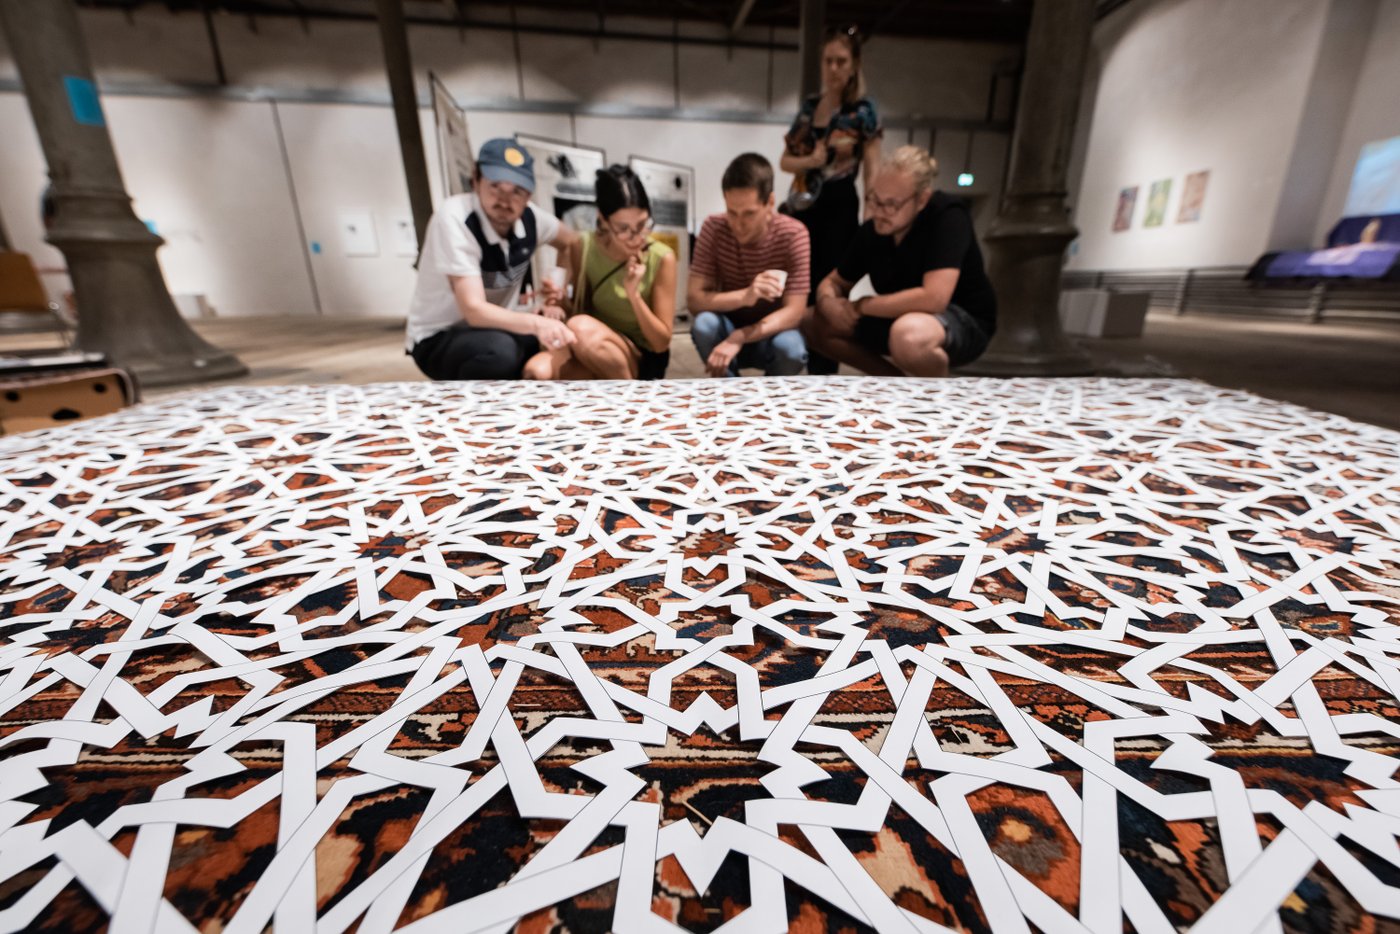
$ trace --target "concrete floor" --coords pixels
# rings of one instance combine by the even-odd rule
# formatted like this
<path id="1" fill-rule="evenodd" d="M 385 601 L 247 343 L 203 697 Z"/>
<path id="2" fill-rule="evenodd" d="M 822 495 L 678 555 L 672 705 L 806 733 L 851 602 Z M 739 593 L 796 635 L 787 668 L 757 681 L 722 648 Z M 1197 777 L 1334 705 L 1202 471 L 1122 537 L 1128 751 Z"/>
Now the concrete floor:
<path id="1" fill-rule="evenodd" d="M 1180 317 L 1152 314 L 1142 338 L 1089 340 L 1084 342 L 1109 374 L 1190 377 L 1400 430 L 1400 321 L 1369 324 L 1308 324 L 1211 317 Z M 240 317 L 194 322 L 204 337 L 239 356 L 251 371 L 248 376 L 224 383 L 256 385 L 366 383 L 424 379 L 402 350 L 403 324 L 398 318 Z M 671 378 L 701 378 L 705 372 L 686 332 L 676 332 L 672 346 Z M 5 338 L 0 349 L 53 346 L 49 335 L 16 335 Z M 147 390 L 145 398 L 158 398 L 199 387 L 185 386 Z"/>
<path id="2" fill-rule="evenodd" d="M 1214 317 L 1177 317 L 1153 314 L 1142 338 L 1087 341 L 1092 352 L 1128 373 L 1159 374 L 1171 372 L 1400 430 L 1400 323 L 1314 325 Z M 287 384 L 359 383 L 423 379 L 402 348 L 402 325 L 399 319 L 229 318 L 196 323 L 199 330 L 214 343 L 237 354 L 251 369 L 250 375 L 236 382 L 258 385 Z M 697 378 L 704 371 L 686 333 L 676 333 L 669 375 L 674 378 Z M 150 399 L 183 390 L 166 388 L 146 393 Z"/>

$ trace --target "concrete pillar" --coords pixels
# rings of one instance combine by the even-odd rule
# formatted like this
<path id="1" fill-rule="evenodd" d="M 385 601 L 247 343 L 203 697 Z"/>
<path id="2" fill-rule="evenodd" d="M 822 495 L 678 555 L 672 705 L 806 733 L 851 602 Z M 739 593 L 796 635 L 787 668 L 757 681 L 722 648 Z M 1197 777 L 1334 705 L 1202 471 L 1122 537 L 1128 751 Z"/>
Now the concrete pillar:
<path id="1" fill-rule="evenodd" d="M 418 243 L 421 251 L 427 226 L 433 209 L 418 110 L 418 103 L 405 24 L 402 0 L 377 0 L 378 19 L 387 73 L 395 114 L 401 154 Z"/>
<path id="2" fill-rule="evenodd" d="M 990 273 L 999 301 L 998 330 L 986 354 L 965 371 L 983 375 L 1067 375 L 1088 373 L 1093 369 L 1089 356 L 1064 335 L 1058 315 L 1064 250 L 1078 232 L 1068 220 L 1067 171 L 1094 20 L 1094 0 L 1035 0 L 1014 132 L 1010 168 L 999 213 L 986 237 Z"/>
<path id="3" fill-rule="evenodd" d="M 72 0 L 0 0 L 0 19 L 19 73 L 47 162 L 57 214 L 46 239 L 63 252 L 73 284 L 78 314 L 77 348 L 100 353 L 134 373 L 143 386 L 156 386 L 236 376 L 248 372 L 239 359 L 201 339 L 180 317 L 166 286 L 154 252 L 163 242 L 136 217 L 123 184 Z"/>

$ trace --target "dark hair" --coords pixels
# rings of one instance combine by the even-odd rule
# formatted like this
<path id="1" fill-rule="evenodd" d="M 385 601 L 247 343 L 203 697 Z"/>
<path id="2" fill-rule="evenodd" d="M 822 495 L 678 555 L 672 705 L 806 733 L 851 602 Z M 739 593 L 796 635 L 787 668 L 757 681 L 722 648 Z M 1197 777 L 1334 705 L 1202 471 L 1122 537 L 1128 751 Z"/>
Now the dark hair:
<path id="1" fill-rule="evenodd" d="M 761 202 L 766 202 L 773 190 L 774 174 L 771 163 L 763 156 L 757 153 L 742 153 L 730 162 L 721 179 L 721 188 L 723 192 L 746 189 L 755 190 Z"/>
<path id="2" fill-rule="evenodd" d="M 821 45 L 822 49 L 833 42 L 841 42 L 847 49 L 852 59 L 853 69 L 852 74 L 842 92 L 842 103 L 849 105 L 865 96 L 865 85 L 862 68 L 861 38 L 858 29 L 853 25 L 827 27 L 824 31 Z"/>
<path id="3" fill-rule="evenodd" d="M 600 218 L 607 218 L 623 208 L 638 208 L 650 214 L 650 205 L 649 198 L 639 178 L 629 167 L 615 164 L 596 172 L 595 185 L 596 202 Z"/>

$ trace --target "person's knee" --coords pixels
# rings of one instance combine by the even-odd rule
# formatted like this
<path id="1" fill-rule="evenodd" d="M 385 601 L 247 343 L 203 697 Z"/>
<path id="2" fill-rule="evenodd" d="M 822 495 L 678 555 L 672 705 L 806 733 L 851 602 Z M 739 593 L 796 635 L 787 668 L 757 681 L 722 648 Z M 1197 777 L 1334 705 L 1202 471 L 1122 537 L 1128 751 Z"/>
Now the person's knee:
<path id="1" fill-rule="evenodd" d="M 599 329 L 606 327 L 597 319 L 587 314 L 578 314 L 568 319 L 567 324 L 576 337 L 581 342 L 596 340 L 599 336 Z"/>
<path id="2" fill-rule="evenodd" d="M 907 357 L 928 352 L 941 346 L 943 331 L 937 320 L 930 315 L 914 313 L 901 316 L 892 323 L 889 334 L 889 340 L 891 355 Z"/>
<path id="3" fill-rule="evenodd" d="M 522 378 L 527 380 L 544 381 L 552 379 L 554 375 L 552 362 L 547 354 L 541 353 L 535 355 L 526 362 L 521 373 Z"/>
<path id="4" fill-rule="evenodd" d="M 794 375 L 801 372 L 806 364 L 808 356 L 806 344 L 801 333 L 794 329 L 781 332 L 773 337 L 771 344 L 772 359 L 769 368 L 770 375 Z"/>
<path id="5" fill-rule="evenodd" d="M 928 376 L 945 373 L 947 369 L 947 359 L 942 347 L 944 332 L 942 326 L 933 316 L 924 314 L 908 314 L 896 319 L 891 328 L 889 342 L 890 357 L 896 366 L 912 375 Z"/>
<path id="6" fill-rule="evenodd" d="M 724 321 L 718 313 L 703 310 L 695 315 L 691 328 L 691 336 L 692 342 L 703 363 L 705 359 L 724 338 L 727 332 Z"/>
<path id="7" fill-rule="evenodd" d="M 719 314 L 708 311 L 703 311 L 696 314 L 692 322 L 691 331 L 692 337 L 698 341 L 717 342 L 722 338 L 722 322 Z"/>

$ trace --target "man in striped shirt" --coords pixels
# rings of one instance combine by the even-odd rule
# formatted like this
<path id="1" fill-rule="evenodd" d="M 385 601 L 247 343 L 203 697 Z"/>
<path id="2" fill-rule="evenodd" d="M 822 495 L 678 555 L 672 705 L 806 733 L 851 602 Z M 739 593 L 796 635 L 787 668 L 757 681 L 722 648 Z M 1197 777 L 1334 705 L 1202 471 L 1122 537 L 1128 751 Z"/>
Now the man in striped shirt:
<path id="1" fill-rule="evenodd" d="M 696 348 L 710 376 L 737 376 L 740 367 L 761 368 L 767 376 L 795 375 L 806 365 L 807 351 L 799 326 L 804 314 L 809 286 L 809 236 L 802 222 L 774 211 L 773 166 L 761 155 L 747 152 L 732 160 L 720 181 L 727 211 L 705 219 L 690 266 L 687 300 L 694 317 L 691 333 Z"/>

